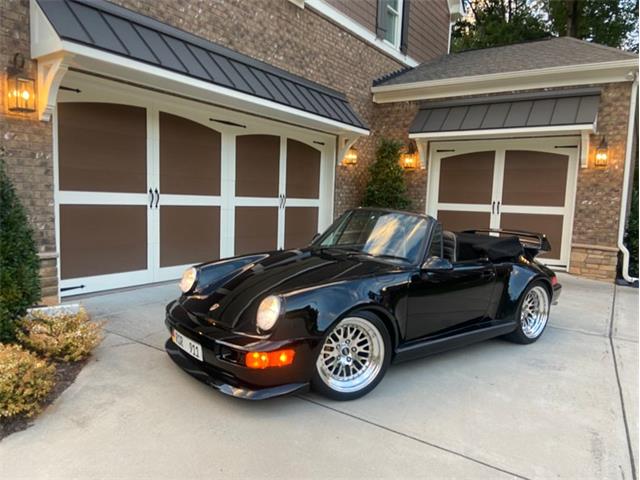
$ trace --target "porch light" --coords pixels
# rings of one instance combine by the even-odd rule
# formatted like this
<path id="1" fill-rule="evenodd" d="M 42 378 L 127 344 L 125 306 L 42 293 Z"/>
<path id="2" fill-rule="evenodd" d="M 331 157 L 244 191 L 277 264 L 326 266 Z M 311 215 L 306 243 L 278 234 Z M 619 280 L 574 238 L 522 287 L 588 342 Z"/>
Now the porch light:
<path id="1" fill-rule="evenodd" d="M 353 166 L 357 164 L 358 157 L 358 153 L 356 148 L 351 146 L 345 155 L 341 163 L 345 166 Z"/>
<path id="2" fill-rule="evenodd" d="M 418 151 L 417 146 L 415 140 L 411 139 L 409 143 L 405 150 L 401 155 L 401 166 L 406 170 L 412 170 L 417 168 L 418 162 Z"/>
<path id="3" fill-rule="evenodd" d="M 608 145 L 604 136 L 601 142 L 599 146 L 598 146 L 596 150 L 594 166 L 599 169 L 605 169 L 608 164 Z"/>
<path id="4" fill-rule="evenodd" d="M 24 73 L 25 58 L 22 54 L 16 53 L 13 58 L 12 63 L 7 70 L 7 101 L 8 111 L 14 113 L 30 113 L 36 111 L 35 79 L 27 77 Z"/>

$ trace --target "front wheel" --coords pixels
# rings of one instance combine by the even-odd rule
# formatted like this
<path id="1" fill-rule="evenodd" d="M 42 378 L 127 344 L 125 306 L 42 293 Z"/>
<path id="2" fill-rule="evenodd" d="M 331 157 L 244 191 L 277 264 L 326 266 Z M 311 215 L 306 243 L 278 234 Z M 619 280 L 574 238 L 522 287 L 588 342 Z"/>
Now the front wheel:
<path id="1" fill-rule="evenodd" d="M 390 362 L 391 356 L 391 343 L 389 334 L 383 322 L 376 316 L 367 312 L 357 312 L 352 316 L 344 318 L 335 325 L 325 338 L 317 359 L 312 380 L 313 389 L 326 396 L 336 400 L 350 400 L 358 398 L 373 390 L 383 377 Z"/>
<path id="2" fill-rule="evenodd" d="M 518 326 L 516 330 L 504 338 L 517 343 L 528 344 L 535 342 L 542 334 L 548 322 L 550 307 L 550 297 L 548 289 L 540 282 L 535 282 L 527 288 L 521 299 L 517 316 Z"/>

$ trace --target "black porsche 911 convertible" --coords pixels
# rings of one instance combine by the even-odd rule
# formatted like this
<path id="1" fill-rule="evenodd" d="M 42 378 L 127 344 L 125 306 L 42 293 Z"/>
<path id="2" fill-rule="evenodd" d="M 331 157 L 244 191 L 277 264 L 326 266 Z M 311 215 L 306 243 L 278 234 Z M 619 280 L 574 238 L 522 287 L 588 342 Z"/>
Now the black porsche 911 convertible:
<path id="1" fill-rule="evenodd" d="M 494 230 L 455 232 L 444 231 L 434 217 L 380 209 L 354 209 L 344 214 L 306 248 L 254 254 L 201 264 L 186 271 L 181 282 L 182 296 L 166 307 L 166 324 L 172 336 L 164 345 L 171 358 L 188 373 L 227 394 L 248 399 L 260 399 L 312 389 L 337 400 L 353 400 L 371 391 L 382 379 L 389 364 L 500 336 L 524 345 L 536 341 L 546 328 L 551 304 L 557 302 L 561 289 L 554 272 L 534 259 L 539 252 L 551 248 L 543 234 Z"/>

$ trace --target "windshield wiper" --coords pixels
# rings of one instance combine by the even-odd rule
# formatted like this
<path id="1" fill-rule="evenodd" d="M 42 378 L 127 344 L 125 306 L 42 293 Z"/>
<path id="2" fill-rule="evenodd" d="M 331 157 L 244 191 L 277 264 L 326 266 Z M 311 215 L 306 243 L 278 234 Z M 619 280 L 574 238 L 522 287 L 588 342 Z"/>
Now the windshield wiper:
<path id="1" fill-rule="evenodd" d="M 389 259 L 396 260 L 400 260 L 409 263 L 411 262 L 405 257 L 398 256 L 387 254 L 377 254 L 375 255 L 368 252 L 363 251 L 359 251 L 355 252 L 355 251 L 350 255 L 362 255 L 367 256 L 372 258 Z"/>

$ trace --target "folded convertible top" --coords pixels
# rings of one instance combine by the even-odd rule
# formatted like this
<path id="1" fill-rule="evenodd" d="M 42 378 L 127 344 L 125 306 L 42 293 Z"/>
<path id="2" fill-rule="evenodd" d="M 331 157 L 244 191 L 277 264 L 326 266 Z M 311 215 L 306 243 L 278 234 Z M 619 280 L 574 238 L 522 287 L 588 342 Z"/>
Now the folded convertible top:
<path id="1" fill-rule="evenodd" d="M 459 259 L 471 259 L 481 257 L 486 257 L 492 261 L 500 261 L 514 259 L 518 257 L 524 253 L 523 247 L 517 236 L 510 236 L 498 237 L 472 233 L 462 232 L 456 233 L 457 243 L 457 254 Z"/>

